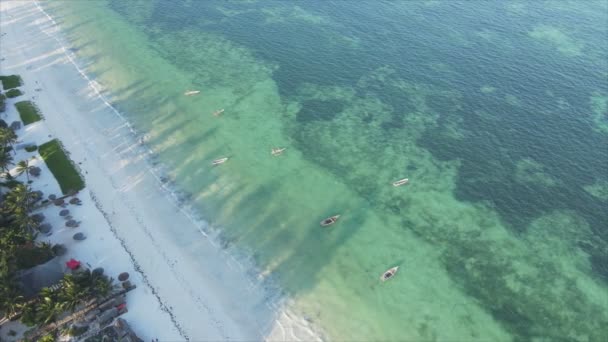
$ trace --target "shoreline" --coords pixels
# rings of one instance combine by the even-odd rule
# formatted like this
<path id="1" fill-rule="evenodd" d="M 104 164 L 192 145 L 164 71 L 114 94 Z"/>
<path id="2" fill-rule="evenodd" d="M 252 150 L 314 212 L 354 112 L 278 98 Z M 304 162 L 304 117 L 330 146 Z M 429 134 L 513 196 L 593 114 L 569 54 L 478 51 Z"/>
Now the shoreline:
<path id="1" fill-rule="evenodd" d="M 135 284 L 146 284 L 128 296 L 128 302 L 143 306 L 130 309 L 126 316 L 136 332 L 145 339 L 158 338 L 162 340 L 189 339 L 227 340 L 298 339 L 295 332 L 312 334 L 312 329 L 303 327 L 301 322 L 290 328 L 296 318 L 283 311 L 275 295 L 265 289 L 266 281 L 255 281 L 242 264 L 218 245 L 199 222 L 184 208 L 178 194 L 167 187 L 148 160 L 151 153 L 138 143 L 138 133 L 101 93 L 95 84 L 78 65 L 60 37 L 61 33 L 56 23 L 35 1 L 3 3 L 1 10 L 6 20 L 0 29 L 8 34 L 2 37 L 2 74 L 19 74 L 24 81 L 25 97 L 34 101 L 44 115 L 41 125 L 54 137 L 59 137 L 88 184 L 81 193 L 97 212 L 90 215 L 99 226 L 89 229 L 90 239 L 82 244 L 100 254 L 113 254 L 109 259 L 104 255 L 96 255 L 78 246 L 68 254 L 109 270 L 106 259 L 127 263 L 136 271 Z M 171 234 L 168 227 L 179 227 L 179 236 Z M 115 250 L 117 244 L 121 245 L 121 251 Z M 95 233 L 99 241 L 92 242 Z M 36 93 L 33 88 L 42 88 Z"/>

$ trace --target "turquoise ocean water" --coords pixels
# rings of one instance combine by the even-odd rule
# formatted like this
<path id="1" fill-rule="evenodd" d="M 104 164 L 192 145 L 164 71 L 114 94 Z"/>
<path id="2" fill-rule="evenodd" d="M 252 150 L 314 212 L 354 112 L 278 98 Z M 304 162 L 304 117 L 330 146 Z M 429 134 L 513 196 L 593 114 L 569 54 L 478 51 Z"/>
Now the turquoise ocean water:
<path id="1" fill-rule="evenodd" d="M 147 137 L 146 142 L 167 170 L 167 178 L 212 226 L 220 230 L 223 247 L 243 250 L 294 300 L 295 310 L 313 322 L 330 340 L 487 341 L 604 341 L 608 339 L 608 39 L 608 3 L 604 1 L 232 1 L 98 0 L 53 2 L 43 4 L 63 28 L 73 50 L 107 91 L 116 107 Z M 398 276 L 384 284 L 378 280 L 383 270 L 400 265 Z M 318 222 L 334 214 L 343 214 L 339 223 L 325 230 Z M 231 159 L 220 167 L 210 168 L 211 160 L 229 155 Z M 411 184 L 396 189 L 390 183 L 406 176 Z M 283 156 L 271 157 L 272 147 L 288 147 Z M 201 90 L 198 96 L 182 96 L 189 89 Z M 219 118 L 211 114 L 218 109 L 226 110 Z"/>

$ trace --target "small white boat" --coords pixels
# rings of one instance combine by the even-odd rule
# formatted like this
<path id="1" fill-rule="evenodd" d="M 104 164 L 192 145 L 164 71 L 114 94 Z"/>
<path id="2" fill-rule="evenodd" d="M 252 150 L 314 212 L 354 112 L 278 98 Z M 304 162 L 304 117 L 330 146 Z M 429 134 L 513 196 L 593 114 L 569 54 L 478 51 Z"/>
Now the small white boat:
<path id="1" fill-rule="evenodd" d="M 224 158 L 217 159 L 212 162 L 212 165 L 219 165 L 224 163 L 230 158 L 226 157 Z"/>
<path id="2" fill-rule="evenodd" d="M 219 109 L 221 110 L 217 110 L 213 112 L 214 117 L 215 116 L 218 116 L 222 114 L 224 111 L 224 109 Z"/>
<path id="3" fill-rule="evenodd" d="M 200 91 L 196 90 L 189 90 L 184 93 L 184 95 L 189 96 L 195 95 L 200 93 Z"/>
<path id="4" fill-rule="evenodd" d="M 324 227 L 331 225 L 335 223 L 336 223 L 340 216 L 341 215 L 335 215 L 328 218 L 327 218 L 320 222 L 320 225 Z"/>
<path id="5" fill-rule="evenodd" d="M 399 268 L 400 267 L 396 266 L 384 272 L 380 278 L 381 281 L 385 281 L 392 278 L 397 272 Z"/>
<path id="6" fill-rule="evenodd" d="M 271 153 L 273 156 L 277 156 L 283 153 L 286 149 L 287 148 L 272 148 Z"/>
<path id="7" fill-rule="evenodd" d="M 407 178 L 406 178 L 393 182 L 393 186 L 397 187 L 403 185 L 407 184 L 409 181 L 409 179 Z"/>

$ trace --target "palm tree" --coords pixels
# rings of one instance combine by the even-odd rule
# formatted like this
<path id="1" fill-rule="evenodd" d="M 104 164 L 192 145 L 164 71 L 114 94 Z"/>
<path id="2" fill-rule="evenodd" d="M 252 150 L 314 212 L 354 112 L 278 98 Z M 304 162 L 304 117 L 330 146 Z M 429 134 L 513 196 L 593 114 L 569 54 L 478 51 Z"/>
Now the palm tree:
<path id="1" fill-rule="evenodd" d="M 8 276 L 3 276 L 0 280 L 0 312 L 4 313 L 6 317 L 10 317 L 22 308 L 24 299 L 20 294 L 20 292 L 15 282 L 12 278 L 12 275 L 6 274 Z"/>
<path id="2" fill-rule="evenodd" d="M 56 335 L 55 337 L 54 333 L 50 333 L 46 335 L 45 335 L 38 340 L 40 342 L 52 342 L 56 341 Z"/>
<path id="3" fill-rule="evenodd" d="M 73 312 L 80 303 L 85 299 L 87 295 L 86 291 L 82 287 L 76 280 L 73 275 L 67 273 L 61 281 L 61 289 L 58 296 L 59 306 L 64 310 L 68 310 Z"/>
<path id="4" fill-rule="evenodd" d="M 38 321 L 36 317 L 36 313 L 37 303 L 32 301 L 24 305 L 24 306 L 21 313 L 21 319 L 20 319 L 22 323 L 28 326 L 32 326 L 38 324 Z"/>
<path id="5" fill-rule="evenodd" d="M 17 141 L 17 136 L 14 131 L 10 128 L 0 128 L 0 145 L 4 148 L 6 149 L 6 147 L 11 146 L 12 148 L 13 144 Z M 14 149 L 13 150 L 15 153 Z"/>
<path id="6" fill-rule="evenodd" d="M 36 322 L 39 324 L 48 324 L 56 320 L 56 316 L 62 311 L 57 301 L 57 296 L 53 291 L 48 288 L 43 288 L 40 293 L 39 301 L 37 306 L 36 315 Z"/>
<path id="7" fill-rule="evenodd" d="M 4 312 L 6 317 L 10 318 L 21 310 L 24 306 L 25 300 L 23 296 L 19 295 L 19 291 L 17 289 L 13 289 L 13 292 L 9 295 L 11 295 L 4 304 Z"/>
<path id="8" fill-rule="evenodd" d="M 82 272 L 78 273 L 75 281 L 78 283 L 84 294 L 83 299 L 91 298 L 94 294 L 95 285 L 95 281 L 98 276 L 93 274 L 88 268 Z"/>
<path id="9" fill-rule="evenodd" d="M 4 201 L 2 209 L 6 215 L 12 222 L 12 226 L 17 227 L 21 235 L 28 233 L 32 233 L 37 224 L 29 215 L 32 206 L 34 202 L 32 201 L 33 196 L 28 185 L 18 184 L 7 195 Z"/>
<path id="10" fill-rule="evenodd" d="M 101 276 L 96 278 L 93 285 L 93 291 L 95 295 L 100 297 L 104 297 L 108 295 L 114 290 L 115 286 L 113 283 L 113 279 L 103 275 Z"/>
<path id="11" fill-rule="evenodd" d="M 4 147 L 0 147 L 0 170 L 1 170 L 7 179 L 10 175 L 8 167 L 13 163 L 13 157 Z"/>
<path id="12" fill-rule="evenodd" d="M 29 174 L 31 166 L 30 167 L 29 162 L 26 158 L 26 160 L 22 160 L 17 163 L 16 171 L 19 176 L 25 172 L 27 181 L 27 183 L 30 183 Z"/>
<path id="13" fill-rule="evenodd" d="M 18 228 L 18 236 L 27 240 L 25 241 L 30 241 L 34 239 L 36 234 L 36 229 L 39 223 L 30 216 L 26 214 L 19 214 L 14 217 L 13 221 L 14 227 Z"/>
<path id="14" fill-rule="evenodd" d="M 26 185 L 22 184 L 17 184 L 7 195 L 5 201 L 5 205 L 6 209 L 16 215 L 23 213 L 27 214 L 30 211 L 32 202 L 32 196 L 30 187 Z"/>

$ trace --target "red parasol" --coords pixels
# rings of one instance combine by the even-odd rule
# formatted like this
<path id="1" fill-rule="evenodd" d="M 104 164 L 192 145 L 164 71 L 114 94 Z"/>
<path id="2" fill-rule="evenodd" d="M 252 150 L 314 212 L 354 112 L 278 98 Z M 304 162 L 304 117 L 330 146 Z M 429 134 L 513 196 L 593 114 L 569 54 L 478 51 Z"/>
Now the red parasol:
<path id="1" fill-rule="evenodd" d="M 67 263 L 66 261 L 66 265 L 69 269 L 73 270 L 77 269 L 80 265 L 81 264 L 80 261 L 78 261 L 72 258 Z"/>

